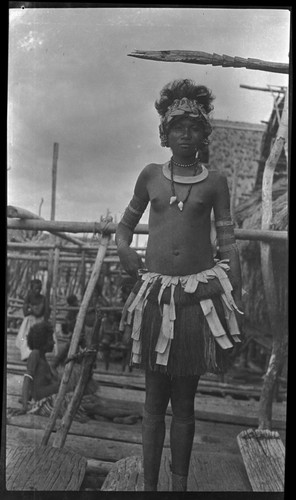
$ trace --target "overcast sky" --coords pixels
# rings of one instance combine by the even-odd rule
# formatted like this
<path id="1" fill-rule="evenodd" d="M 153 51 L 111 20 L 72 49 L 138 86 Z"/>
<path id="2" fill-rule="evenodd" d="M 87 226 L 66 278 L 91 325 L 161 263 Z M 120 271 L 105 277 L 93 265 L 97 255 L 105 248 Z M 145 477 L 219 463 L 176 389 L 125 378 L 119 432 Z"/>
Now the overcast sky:
<path id="1" fill-rule="evenodd" d="M 215 96 L 213 118 L 258 123 L 269 118 L 273 104 L 271 93 L 241 89 L 240 84 L 265 87 L 269 85 L 288 85 L 288 75 L 253 70 L 150 61 L 126 56 L 134 50 L 194 50 L 284 63 L 288 63 L 290 38 L 290 12 L 284 9 L 140 8 L 99 8 L 73 9 L 47 8 L 11 9 L 9 27 L 8 134 L 8 204 L 19 206 L 38 214 L 40 202 L 44 199 L 41 214 L 45 219 L 50 219 L 53 146 L 54 142 L 59 143 L 56 206 L 56 220 L 98 221 L 108 208 L 113 216 L 120 217 L 132 195 L 134 184 L 141 169 L 149 162 L 160 163 L 170 158 L 170 150 L 160 147 L 158 133 L 159 118 L 153 105 L 162 87 L 171 80 L 178 78 L 190 78 L 211 88 Z"/>

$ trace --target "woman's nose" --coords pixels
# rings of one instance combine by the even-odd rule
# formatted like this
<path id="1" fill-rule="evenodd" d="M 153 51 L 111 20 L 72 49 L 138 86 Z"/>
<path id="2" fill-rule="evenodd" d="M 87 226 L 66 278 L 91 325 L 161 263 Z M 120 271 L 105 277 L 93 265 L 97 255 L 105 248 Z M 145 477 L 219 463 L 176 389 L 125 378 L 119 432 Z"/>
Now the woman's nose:
<path id="1" fill-rule="evenodd" d="M 183 137 L 190 137 L 191 135 L 191 133 L 190 128 L 184 128 L 183 131 Z"/>

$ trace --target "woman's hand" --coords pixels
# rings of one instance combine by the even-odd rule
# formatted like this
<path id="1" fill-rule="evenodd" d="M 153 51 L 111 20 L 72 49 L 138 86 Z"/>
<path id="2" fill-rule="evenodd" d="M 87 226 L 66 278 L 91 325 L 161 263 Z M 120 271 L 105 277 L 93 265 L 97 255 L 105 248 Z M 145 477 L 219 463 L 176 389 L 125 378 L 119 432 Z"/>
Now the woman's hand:
<path id="1" fill-rule="evenodd" d="M 124 245 L 118 247 L 118 253 L 120 260 L 121 264 L 126 272 L 130 275 L 135 278 L 138 278 L 138 269 L 142 268 L 143 267 L 143 263 L 141 258 L 135 250 L 126 245 L 122 246 Z"/>

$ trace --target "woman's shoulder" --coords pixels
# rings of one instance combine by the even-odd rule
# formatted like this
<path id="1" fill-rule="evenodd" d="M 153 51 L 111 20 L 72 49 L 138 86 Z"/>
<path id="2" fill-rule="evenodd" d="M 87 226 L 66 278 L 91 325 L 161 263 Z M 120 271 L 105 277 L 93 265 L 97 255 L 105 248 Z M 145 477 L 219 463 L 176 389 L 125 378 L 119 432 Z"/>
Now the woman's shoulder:
<path id="1" fill-rule="evenodd" d="M 36 368 L 39 363 L 40 359 L 40 351 L 37 349 L 33 349 L 30 353 L 28 358 L 27 361 L 27 369 L 32 371 Z"/>
<path id="2" fill-rule="evenodd" d="M 223 186 L 228 183 L 227 178 L 227 177 L 225 173 L 220 171 L 216 169 L 208 169 L 208 177 L 211 182 L 216 185 L 216 187 Z"/>
<path id="3" fill-rule="evenodd" d="M 224 172 L 222 172 L 219 170 L 214 168 L 208 167 L 207 167 L 209 175 L 209 178 L 212 178 L 214 180 L 227 179 L 227 177 Z"/>
<path id="4" fill-rule="evenodd" d="M 143 171 L 152 172 L 157 172 L 161 170 L 164 164 L 154 163 L 155 162 L 147 164 L 144 168 Z"/>
<path id="5" fill-rule="evenodd" d="M 160 174 L 162 170 L 163 164 L 151 163 L 149 163 L 143 168 L 140 174 L 140 179 L 146 180 L 146 181 L 151 179 L 154 178 Z"/>
<path id="6" fill-rule="evenodd" d="M 33 349 L 30 353 L 28 360 L 31 356 L 32 359 L 36 359 L 38 358 L 39 360 L 40 356 L 40 352 L 39 349 Z"/>

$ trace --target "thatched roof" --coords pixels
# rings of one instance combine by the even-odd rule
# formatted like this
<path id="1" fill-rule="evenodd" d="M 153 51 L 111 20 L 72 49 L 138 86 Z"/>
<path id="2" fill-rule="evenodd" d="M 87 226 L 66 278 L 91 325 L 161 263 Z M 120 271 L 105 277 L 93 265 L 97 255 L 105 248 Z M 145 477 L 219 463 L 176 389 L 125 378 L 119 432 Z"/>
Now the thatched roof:
<path id="1" fill-rule="evenodd" d="M 242 270 L 243 286 L 248 292 L 245 299 L 244 308 L 245 314 L 247 321 L 268 334 L 269 330 L 269 321 L 262 278 L 261 267 L 260 244 L 256 241 L 239 241 L 239 246 Z M 282 243 L 275 243 L 271 245 L 273 268 L 277 290 L 278 306 L 278 312 L 284 329 L 287 321 L 287 311 L 288 295 L 287 288 L 288 270 L 287 245 Z M 235 219 L 237 227 L 253 229 L 260 229 L 262 210 L 261 205 L 262 199 L 261 190 L 255 190 L 248 199 L 235 208 Z M 271 227 L 274 230 L 288 230 L 288 202 L 287 181 L 287 177 L 282 177 L 273 185 L 273 217 Z"/>
<path id="2" fill-rule="evenodd" d="M 261 205 L 262 199 L 262 194 L 261 190 L 255 190 L 246 200 L 238 205 L 235 209 L 235 220 L 238 227 L 246 229 L 249 228 L 256 229 L 260 229 L 261 225 L 262 209 Z M 282 177 L 274 183 L 272 195 L 273 199 L 273 217 L 270 229 L 277 230 L 288 230 L 288 194 L 287 177 Z"/>

